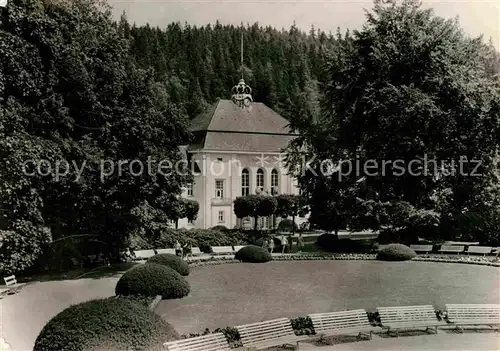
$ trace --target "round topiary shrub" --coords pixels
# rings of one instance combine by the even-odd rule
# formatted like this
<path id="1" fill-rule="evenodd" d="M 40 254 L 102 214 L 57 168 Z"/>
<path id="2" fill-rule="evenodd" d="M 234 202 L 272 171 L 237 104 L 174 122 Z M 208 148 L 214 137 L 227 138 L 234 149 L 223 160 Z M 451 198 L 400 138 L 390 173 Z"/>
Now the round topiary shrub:
<path id="1" fill-rule="evenodd" d="M 407 246 L 402 244 L 391 244 L 378 252 L 377 257 L 378 260 L 389 261 L 403 261 L 410 260 L 417 256 L 414 250 Z"/>
<path id="2" fill-rule="evenodd" d="M 160 316 L 141 305 L 120 297 L 113 297 L 104 299 L 92 300 L 68 307 L 50 320 L 44 327 L 35 341 L 33 351 L 59 350 L 76 351 L 99 350 L 161 350 L 162 345 L 165 341 L 178 340 L 180 337 L 173 327 L 164 321 Z"/>
<path id="3" fill-rule="evenodd" d="M 147 263 L 154 263 L 162 265 L 169 267 L 173 269 L 183 276 L 188 276 L 190 271 L 188 263 L 178 256 L 173 254 L 163 253 L 165 254 L 158 254 L 153 256 L 147 260 Z"/>
<path id="4" fill-rule="evenodd" d="M 278 225 L 278 231 L 281 232 L 292 232 L 293 229 L 297 230 L 297 226 L 295 222 L 294 222 L 290 219 L 287 218 L 280 221 Z"/>
<path id="5" fill-rule="evenodd" d="M 166 266 L 154 263 L 148 263 L 136 266 L 124 273 L 117 283 L 115 289 L 116 295 L 131 295 L 154 296 L 161 295 L 163 299 L 172 299 L 181 298 L 189 294 L 190 290 L 190 285 L 178 272 Z"/>
<path id="6" fill-rule="evenodd" d="M 272 255 L 265 249 L 261 247 L 253 245 L 249 245 L 240 249 L 235 255 L 235 259 L 243 262 L 254 263 L 262 263 L 267 262 L 272 260 Z"/>

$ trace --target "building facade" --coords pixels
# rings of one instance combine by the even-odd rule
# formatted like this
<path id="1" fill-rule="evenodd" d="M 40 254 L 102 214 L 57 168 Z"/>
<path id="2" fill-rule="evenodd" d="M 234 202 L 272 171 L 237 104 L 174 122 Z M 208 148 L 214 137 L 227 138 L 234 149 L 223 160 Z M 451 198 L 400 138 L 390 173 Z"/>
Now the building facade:
<path id="1" fill-rule="evenodd" d="M 193 143 L 182 148 L 194 175 L 194 183 L 184 190 L 183 196 L 198 202 L 200 207 L 197 219 L 191 223 L 184 219 L 179 220 L 179 228 L 209 228 L 220 225 L 229 228 L 253 225 L 252 219 L 238 220 L 233 212 L 233 201 L 240 196 L 262 193 L 277 194 L 299 194 L 296 179 L 289 175 L 283 160 L 283 151 L 296 135 L 290 133 L 287 120 L 262 103 L 252 102 L 243 106 L 238 105 L 234 100 L 219 100 L 206 111 L 192 121 L 190 129 L 194 136 Z M 269 229 L 277 223 L 276 219 L 260 218 L 259 227 Z M 305 219 L 297 219 L 298 224 Z"/>

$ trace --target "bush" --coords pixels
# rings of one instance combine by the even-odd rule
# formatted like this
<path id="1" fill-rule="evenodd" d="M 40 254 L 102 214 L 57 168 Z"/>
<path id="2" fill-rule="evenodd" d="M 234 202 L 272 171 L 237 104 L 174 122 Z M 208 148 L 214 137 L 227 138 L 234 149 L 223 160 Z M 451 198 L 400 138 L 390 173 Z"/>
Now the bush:
<path id="1" fill-rule="evenodd" d="M 189 294 L 190 290 L 189 283 L 176 271 L 166 266 L 154 263 L 149 263 L 136 266 L 124 273 L 117 283 L 115 289 L 116 295 L 134 295 L 153 296 L 161 295 L 163 299 L 172 299 L 181 298 Z"/>
<path id="2" fill-rule="evenodd" d="M 146 307 L 123 298 L 112 297 L 105 299 L 92 300 L 68 307 L 50 320 L 44 327 L 35 341 L 34 351 L 57 350 L 112 350 L 160 350 L 162 345 L 165 341 L 178 340 L 180 335 L 158 315 L 151 311 Z"/>
<path id="3" fill-rule="evenodd" d="M 317 238 L 316 244 L 322 249 L 329 252 L 342 253 L 367 253 L 371 252 L 374 248 L 374 242 L 365 240 L 338 239 L 335 235 L 331 234 L 322 234 Z"/>
<path id="4" fill-rule="evenodd" d="M 297 230 L 297 226 L 295 222 L 294 222 L 290 219 L 284 219 L 280 221 L 278 225 L 278 231 L 281 232 L 292 232 L 292 231 L 294 227 L 296 231 Z"/>
<path id="5" fill-rule="evenodd" d="M 377 260 L 392 261 L 401 261 L 410 260 L 417 256 L 414 250 L 407 246 L 402 244 L 390 244 L 389 246 L 379 251 L 377 255 Z"/>
<path id="6" fill-rule="evenodd" d="M 183 276 L 188 276 L 190 271 L 188 263 L 178 256 L 177 255 L 165 253 L 166 254 L 158 254 L 153 256 L 147 260 L 147 263 L 154 263 L 162 265 L 169 267 L 173 269 Z"/>
<path id="7" fill-rule="evenodd" d="M 262 263 L 267 262 L 272 260 L 271 254 L 265 249 L 261 247 L 253 245 L 249 245 L 244 247 L 238 251 L 235 255 L 235 259 L 243 262 L 256 263 Z"/>
<path id="8" fill-rule="evenodd" d="M 229 231 L 229 229 L 223 225 L 219 225 L 215 226 L 209 229 L 212 230 L 218 231 L 225 232 Z"/>
<path id="9" fill-rule="evenodd" d="M 30 268 L 43 253 L 43 247 L 52 241 L 51 232 L 49 228 L 33 225 L 30 221 L 18 220 L 13 223 L 11 230 L 0 230 L 0 272 L 5 276 L 18 273 Z"/>

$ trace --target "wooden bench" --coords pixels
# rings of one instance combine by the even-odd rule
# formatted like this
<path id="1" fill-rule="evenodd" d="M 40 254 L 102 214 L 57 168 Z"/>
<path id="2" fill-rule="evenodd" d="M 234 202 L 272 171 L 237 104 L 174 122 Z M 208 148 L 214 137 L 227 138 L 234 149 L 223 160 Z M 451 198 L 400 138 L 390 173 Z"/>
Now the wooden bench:
<path id="1" fill-rule="evenodd" d="M 446 245 L 442 245 L 440 248 L 439 252 L 442 253 L 456 253 L 458 254 L 464 252 L 465 248 L 464 246 Z"/>
<path id="2" fill-rule="evenodd" d="M 497 329 L 500 324 L 500 305 L 496 304 L 448 304 L 446 305 L 448 320 L 455 325 L 458 330 L 464 330 L 459 326 L 489 326 L 490 328 Z"/>
<path id="3" fill-rule="evenodd" d="M 368 319 L 367 312 L 363 309 L 356 309 L 347 311 L 324 313 L 308 314 L 313 323 L 313 327 L 316 333 L 316 334 L 324 336 L 349 334 L 350 333 L 358 333 L 358 338 L 365 333 L 371 340 L 373 331 L 380 329 L 371 325 Z"/>
<path id="4" fill-rule="evenodd" d="M 275 346 L 288 345 L 292 345 L 296 344 L 297 350 L 299 347 L 299 341 L 306 339 L 308 336 L 296 336 L 292 328 L 292 325 L 290 320 L 286 318 L 280 318 L 278 319 L 238 326 L 235 327 L 239 333 L 244 347 L 251 348 L 256 348 L 259 350 Z"/>
<path id="5" fill-rule="evenodd" d="M 212 252 L 215 254 L 233 254 L 234 252 L 233 247 L 231 246 L 213 246 L 212 248 Z"/>
<path id="6" fill-rule="evenodd" d="M 433 248 L 433 245 L 420 245 L 414 244 L 416 245 L 410 245 L 410 248 L 414 250 L 416 252 L 421 252 L 428 253 L 432 252 Z"/>
<path id="7" fill-rule="evenodd" d="M 192 247 L 191 252 L 192 255 L 194 256 L 198 256 L 203 254 L 200 249 L 199 247 Z"/>
<path id="8" fill-rule="evenodd" d="M 240 246 L 233 246 L 235 252 L 237 252 L 244 247 L 246 246 L 242 245 Z"/>
<path id="9" fill-rule="evenodd" d="M 467 250 L 467 254 L 482 254 L 485 256 L 491 253 L 493 248 L 492 247 L 480 246 L 469 246 Z"/>
<path id="10" fill-rule="evenodd" d="M 157 250 L 158 254 L 171 254 L 175 255 L 175 249 L 173 248 L 168 248 L 164 249 L 159 249 Z"/>
<path id="11" fill-rule="evenodd" d="M 155 254 L 154 250 L 138 250 L 140 251 L 135 251 L 135 255 L 137 260 L 142 260 L 147 259 L 155 255 Z"/>
<path id="12" fill-rule="evenodd" d="M 186 339 L 167 342 L 163 344 L 164 348 L 168 351 L 229 351 L 231 350 L 228 343 L 226 338 L 223 333 L 214 333 L 210 334 Z"/>
<path id="13" fill-rule="evenodd" d="M 4 281 L 6 286 L 8 290 L 7 293 L 9 294 L 13 294 L 18 292 L 22 286 L 26 285 L 22 283 L 18 283 L 16 278 L 15 275 L 10 275 L 12 276 L 4 277 Z"/>
<path id="14" fill-rule="evenodd" d="M 418 305 L 416 306 L 378 307 L 377 309 L 380 316 L 382 327 L 387 329 L 388 335 L 393 329 L 397 334 L 399 329 L 413 329 L 422 327 L 426 327 L 426 333 L 429 329 L 434 328 L 437 334 L 437 327 L 444 324 L 437 320 L 435 309 L 432 305 Z"/>

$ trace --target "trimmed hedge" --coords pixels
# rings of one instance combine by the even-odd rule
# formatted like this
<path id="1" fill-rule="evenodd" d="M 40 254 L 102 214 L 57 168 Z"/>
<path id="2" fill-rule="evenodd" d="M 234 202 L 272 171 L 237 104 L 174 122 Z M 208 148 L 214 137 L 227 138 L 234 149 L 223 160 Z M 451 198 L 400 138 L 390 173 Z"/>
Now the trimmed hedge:
<path id="1" fill-rule="evenodd" d="M 415 251 L 409 247 L 405 245 L 401 244 L 390 244 L 389 246 L 379 251 L 377 255 L 377 260 L 392 261 L 403 261 L 410 260 L 416 257 L 417 255 Z"/>
<path id="2" fill-rule="evenodd" d="M 323 234 L 318 237 L 315 244 L 325 251 L 329 252 L 342 253 L 369 253 L 373 251 L 375 245 L 374 241 L 364 240 L 338 239 L 334 234 Z"/>
<path id="3" fill-rule="evenodd" d="M 136 266 L 125 272 L 116 284 L 115 291 L 115 295 L 138 295 L 154 297 L 161 294 L 162 299 L 174 299 L 181 298 L 189 294 L 190 290 L 190 285 L 178 272 L 166 266 L 154 263 L 149 263 Z"/>
<path id="4" fill-rule="evenodd" d="M 249 245 L 240 249 L 235 255 L 235 259 L 243 262 L 254 263 L 262 263 L 267 262 L 272 260 L 272 255 L 265 249 L 261 247 L 253 245 Z"/>
<path id="5" fill-rule="evenodd" d="M 291 232 L 295 226 L 295 230 L 299 229 L 298 228 L 297 224 L 290 219 L 287 218 L 280 221 L 277 228 L 279 232 Z"/>
<path id="6" fill-rule="evenodd" d="M 134 251 L 150 249 L 173 247 L 176 241 L 178 241 L 183 245 L 187 243 L 191 244 L 193 247 L 197 247 L 218 246 L 243 245 L 248 244 L 248 234 L 241 231 L 228 229 L 226 230 L 202 229 L 190 229 L 192 230 L 180 229 L 162 228 L 162 230 L 149 237 L 157 239 L 145 241 L 135 238 L 129 242 Z"/>
<path id="7" fill-rule="evenodd" d="M 100 350 L 160 350 L 164 342 L 181 339 L 179 335 L 170 324 L 166 323 L 161 317 L 144 306 L 120 297 L 112 297 L 104 299 L 92 300 L 68 307 L 50 320 L 44 327 L 35 341 L 34 351 L 58 350 L 75 351 Z"/>
<path id="8" fill-rule="evenodd" d="M 166 266 L 172 268 L 180 274 L 184 276 L 189 275 L 189 267 L 188 263 L 178 256 L 173 254 L 165 253 L 163 254 L 158 254 L 151 257 L 147 261 L 147 263 L 154 263 Z"/>

